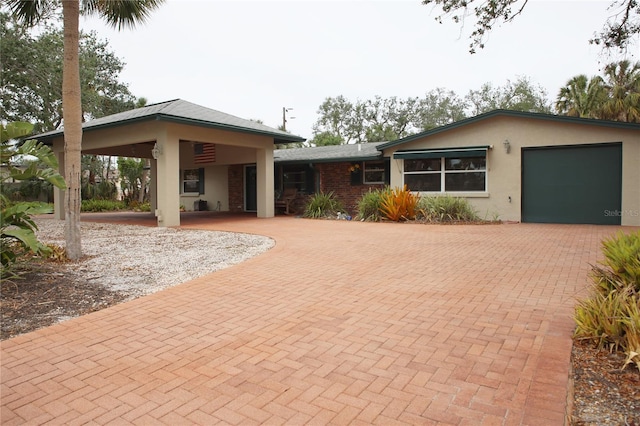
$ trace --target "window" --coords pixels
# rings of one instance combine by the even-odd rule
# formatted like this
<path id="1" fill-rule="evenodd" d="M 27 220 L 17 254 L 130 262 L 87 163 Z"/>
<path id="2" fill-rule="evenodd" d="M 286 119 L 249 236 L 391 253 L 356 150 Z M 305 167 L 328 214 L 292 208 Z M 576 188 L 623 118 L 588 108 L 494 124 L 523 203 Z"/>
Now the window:
<path id="1" fill-rule="evenodd" d="M 182 194 L 204 194 L 204 169 L 200 168 L 201 169 L 187 169 L 182 171 Z"/>
<path id="2" fill-rule="evenodd" d="M 486 192 L 486 155 L 474 157 L 450 157 L 415 159 L 404 159 L 404 182 L 410 190 L 428 192 Z"/>
<path id="3" fill-rule="evenodd" d="M 363 167 L 364 171 L 363 176 L 363 182 L 366 184 L 385 184 L 385 166 L 384 161 L 369 161 L 363 163 Z"/>
<path id="4" fill-rule="evenodd" d="M 281 183 L 280 188 L 284 190 L 286 188 L 296 188 L 301 193 L 313 193 L 315 189 L 314 186 L 314 171 L 312 167 L 305 165 L 288 165 L 281 168 Z"/>

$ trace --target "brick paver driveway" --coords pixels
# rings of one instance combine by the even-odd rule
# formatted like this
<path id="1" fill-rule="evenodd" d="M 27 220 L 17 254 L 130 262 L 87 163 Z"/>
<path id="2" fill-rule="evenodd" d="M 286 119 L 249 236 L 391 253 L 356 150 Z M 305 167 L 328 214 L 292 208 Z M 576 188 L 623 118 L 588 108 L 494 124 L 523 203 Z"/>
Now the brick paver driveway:
<path id="1" fill-rule="evenodd" d="M 612 227 L 515 224 L 477 226 L 448 226 L 321 221 L 279 217 L 272 219 L 223 218 L 188 221 L 186 226 L 257 233 L 274 237 L 277 245 L 267 253 L 238 265 L 164 291 L 2 342 L 2 425 L 47 423 L 54 424 L 354 424 L 563 424 L 567 405 L 572 305 L 586 287 L 589 264 L 598 260 L 600 240 L 621 228 Z"/>

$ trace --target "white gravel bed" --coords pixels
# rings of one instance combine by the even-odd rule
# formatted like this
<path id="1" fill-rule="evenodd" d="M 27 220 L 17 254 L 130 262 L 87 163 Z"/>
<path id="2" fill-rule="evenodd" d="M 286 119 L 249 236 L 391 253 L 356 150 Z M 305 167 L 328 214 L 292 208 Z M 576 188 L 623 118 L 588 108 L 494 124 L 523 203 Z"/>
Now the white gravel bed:
<path id="1" fill-rule="evenodd" d="M 129 294 L 131 298 L 152 293 L 190 280 L 236 264 L 265 252 L 274 246 L 274 241 L 268 237 L 239 233 L 150 227 L 127 225 L 81 222 L 81 235 L 83 258 L 80 262 L 71 264 L 69 270 L 111 290 Z M 39 229 L 37 235 L 43 242 L 64 246 L 64 221 L 37 217 L 35 221 Z"/>

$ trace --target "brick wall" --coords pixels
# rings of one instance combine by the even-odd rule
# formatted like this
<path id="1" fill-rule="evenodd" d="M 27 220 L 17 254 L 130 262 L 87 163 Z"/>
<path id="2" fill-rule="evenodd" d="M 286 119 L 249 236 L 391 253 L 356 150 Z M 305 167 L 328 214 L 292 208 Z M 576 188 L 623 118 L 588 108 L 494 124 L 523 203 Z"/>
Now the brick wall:
<path id="1" fill-rule="evenodd" d="M 244 209 L 244 188 L 243 181 L 244 165 L 232 165 L 228 167 L 229 202 L 229 212 L 242 212 Z"/>
<path id="2" fill-rule="evenodd" d="M 316 168 L 320 171 L 320 188 L 322 192 L 327 193 L 332 191 L 338 200 L 342 202 L 349 214 L 353 215 L 357 214 L 357 202 L 361 199 L 362 195 L 370 190 L 384 188 L 385 184 L 362 184 L 362 179 L 360 174 L 356 172 L 358 176 L 353 176 L 353 180 L 360 182 L 352 184 L 352 172 L 350 171 L 351 163 L 347 162 L 343 163 L 324 163 L 316 164 Z"/>
<path id="3" fill-rule="evenodd" d="M 363 194 L 372 189 L 384 188 L 385 184 L 362 184 L 362 179 L 357 179 L 357 176 L 352 176 L 350 169 L 351 163 L 346 162 L 344 163 L 319 163 L 314 166 L 319 173 L 320 179 L 319 189 L 324 193 L 333 192 L 336 198 L 342 202 L 348 213 L 354 216 L 357 214 L 357 204 Z M 228 169 L 229 195 L 229 210 L 232 212 L 241 212 L 244 208 L 244 180 L 243 176 L 244 170 L 244 165 L 231 165 Z M 307 194 L 299 194 L 291 207 L 297 214 L 301 214 L 304 210 L 306 203 L 311 195 Z M 352 184 L 352 180 L 359 182 L 361 183 Z"/>

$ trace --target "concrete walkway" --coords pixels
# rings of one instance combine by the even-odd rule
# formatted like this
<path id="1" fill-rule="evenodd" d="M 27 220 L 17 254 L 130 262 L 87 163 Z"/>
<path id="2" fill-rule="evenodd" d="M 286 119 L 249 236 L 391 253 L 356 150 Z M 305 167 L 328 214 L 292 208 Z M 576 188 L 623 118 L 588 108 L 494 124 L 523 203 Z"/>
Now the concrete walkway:
<path id="1" fill-rule="evenodd" d="M 449 226 L 310 220 L 279 216 L 273 219 L 196 215 L 182 221 L 185 227 L 255 233 L 274 237 L 275 248 L 244 263 L 142 298 L 1 342 L 1 425 L 36 424 L 288 424 L 342 424 L 563 425 L 567 411 L 573 304 L 586 287 L 589 266 L 599 258 L 601 239 L 621 229 L 617 227 L 519 224 L 464 226 Z M 153 223 L 138 215 L 121 222 Z M 83 216 L 83 220 L 100 220 L 106 216 Z"/>

